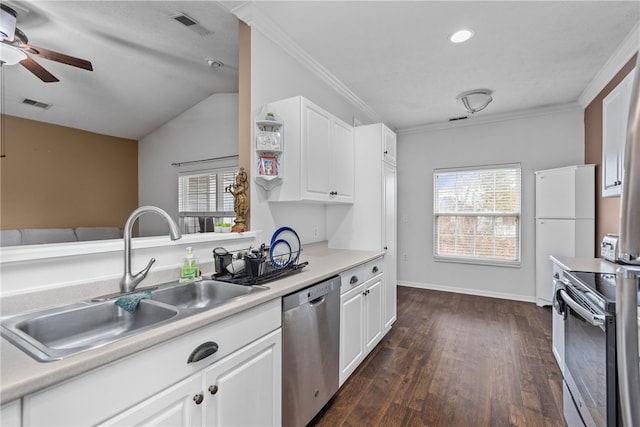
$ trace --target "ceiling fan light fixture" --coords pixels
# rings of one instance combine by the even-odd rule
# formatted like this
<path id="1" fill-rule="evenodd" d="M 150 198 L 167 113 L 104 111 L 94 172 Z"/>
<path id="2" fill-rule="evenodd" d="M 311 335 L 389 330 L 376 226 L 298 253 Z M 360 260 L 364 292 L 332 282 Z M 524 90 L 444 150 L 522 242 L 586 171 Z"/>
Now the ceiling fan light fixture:
<path id="1" fill-rule="evenodd" d="M 16 27 L 17 17 L 17 12 L 4 4 L 0 4 L 0 36 L 5 40 L 9 41 L 9 42 L 13 41 Z"/>
<path id="2" fill-rule="evenodd" d="M 15 47 L 0 43 L 0 65 L 14 65 L 23 60 L 27 58 L 27 55 L 21 50 Z"/>
<path id="3" fill-rule="evenodd" d="M 486 108 L 493 99 L 491 95 L 492 91 L 484 89 L 478 89 L 470 91 L 464 92 L 457 96 L 457 100 L 461 102 L 469 113 L 473 114 L 477 112 L 481 111 Z"/>

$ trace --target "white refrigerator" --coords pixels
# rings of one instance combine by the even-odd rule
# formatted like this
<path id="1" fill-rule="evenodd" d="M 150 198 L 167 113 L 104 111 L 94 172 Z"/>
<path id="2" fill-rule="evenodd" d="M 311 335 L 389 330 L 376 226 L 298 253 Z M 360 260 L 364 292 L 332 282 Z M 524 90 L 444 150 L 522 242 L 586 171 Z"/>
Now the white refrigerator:
<path id="1" fill-rule="evenodd" d="M 535 172 L 535 186 L 536 236 L 535 240 L 536 256 L 536 302 L 538 306 L 552 305 L 553 279 L 551 255 L 562 257 L 580 257 L 593 258 L 595 253 L 595 174 L 594 165 L 576 165 L 560 168 L 544 170 Z"/>

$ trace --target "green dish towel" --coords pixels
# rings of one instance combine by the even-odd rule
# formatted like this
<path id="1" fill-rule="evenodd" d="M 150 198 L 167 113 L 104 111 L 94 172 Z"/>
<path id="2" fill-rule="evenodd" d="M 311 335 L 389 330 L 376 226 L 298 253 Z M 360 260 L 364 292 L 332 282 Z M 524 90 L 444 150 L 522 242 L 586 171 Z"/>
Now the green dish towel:
<path id="1" fill-rule="evenodd" d="M 118 298 L 115 302 L 115 304 L 126 311 L 131 313 L 135 312 L 139 304 L 142 299 L 151 299 L 152 291 L 142 291 L 137 293 L 128 295 Z"/>

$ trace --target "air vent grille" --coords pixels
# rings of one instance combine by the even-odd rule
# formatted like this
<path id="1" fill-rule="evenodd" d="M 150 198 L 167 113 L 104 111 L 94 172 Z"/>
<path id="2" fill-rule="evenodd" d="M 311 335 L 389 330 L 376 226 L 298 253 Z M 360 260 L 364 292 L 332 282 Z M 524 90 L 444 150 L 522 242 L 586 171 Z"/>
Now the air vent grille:
<path id="1" fill-rule="evenodd" d="M 50 108 L 52 104 L 50 104 L 38 101 L 31 99 L 26 98 L 24 99 L 23 99 L 22 103 L 28 105 L 44 109 L 46 109 Z"/>
<path id="2" fill-rule="evenodd" d="M 204 36 L 209 35 L 214 33 L 201 25 L 194 19 L 183 13 L 180 13 L 172 16 L 172 18 L 200 36 Z"/>

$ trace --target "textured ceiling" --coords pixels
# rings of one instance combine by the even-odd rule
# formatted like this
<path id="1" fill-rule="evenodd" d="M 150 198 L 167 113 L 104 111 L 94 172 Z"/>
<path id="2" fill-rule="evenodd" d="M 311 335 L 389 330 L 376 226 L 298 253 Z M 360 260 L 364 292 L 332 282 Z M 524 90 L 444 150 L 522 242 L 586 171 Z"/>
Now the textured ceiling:
<path id="1" fill-rule="evenodd" d="M 25 32 L 31 44 L 92 61 L 94 71 L 90 72 L 44 59 L 36 60 L 61 81 L 45 84 L 21 66 L 4 67 L 5 79 L 5 110 L 8 114 L 137 140 L 214 93 L 236 93 L 238 89 L 238 19 L 214 1 L 48 1 L 26 2 L 9 1 L 19 12 L 17 26 Z M 195 33 L 170 17 L 183 12 L 213 33 L 205 36 Z M 20 104 L 25 97 L 53 105 L 45 111 Z M 219 60 L 225 64 L 223 68 L 211 69 L 205 59 Z"/>
<path id="2" fill-rule="evenodd" d="M 393 127 L 400 129 L 447 121 L 467 114 L 455 96 L 470 89 L 485 88 L 493 90 L 494 101 L 479 116 L 575 102 L 640 19 L 640 2 L 635 1 L 500 1 L 439 1 L 309 1 L 255 2 L 255 6 L 293 40 Z M 133 139 L 140 138 L 213 93 L 237 92 L 237 19 L 216 1 L 41 1 L 31 2 L 8 0 L 8 4 L 20 7 L 18 24 L 33 44 L 90 60 L 94 66 L 94 73 L 45 60 L 38 61 L 62 81 L 45 85 L 20 66 L 4 67 L 5 83 L 3 94 L 6 113 Z M 214 33 L 201 37 L 169 17 L 182 11 Z M 455 46 L 447 37 L 462 26 L 475 30 L 475 38 Z M 47 111 L 20 104 L 24 97 L 53 104 Z M 221 60 L 226 66 L 215 70 L 207 66 L 206 58 Z"/>
<path id="3" fill-rule="evenodd" d="M 494 91 L 494 101 L 481 114 L 503 113 L 532 108 L 575 102 L 583 91 L 640 19 L 640 1 L 532 1 L 446 1 L 324 2 L 279 2 L 259 2 L 255 5 L 307 52 L 394 127 L 403 128 L 447 121 L 451 118 L 466 115 L 466 110 L 455 100 L 458 94 L 473 89 L 486 88 Z M 466 43 L 454 44 L 448 41 L 448 36 L 462 27 L 473 29 L 475 36 Z"/>

